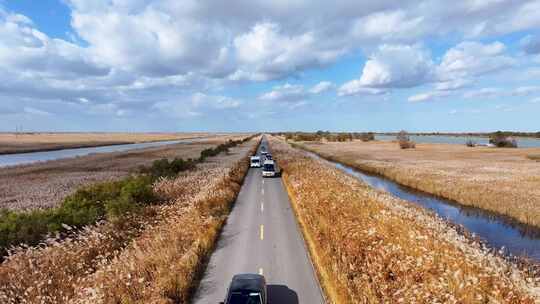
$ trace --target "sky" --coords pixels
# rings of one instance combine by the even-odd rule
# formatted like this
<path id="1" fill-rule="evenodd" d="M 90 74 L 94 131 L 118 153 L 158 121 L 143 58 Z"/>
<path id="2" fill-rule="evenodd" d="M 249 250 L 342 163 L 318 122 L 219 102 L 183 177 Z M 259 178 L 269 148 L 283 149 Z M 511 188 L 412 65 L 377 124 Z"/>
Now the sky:
<path id="1" fill-rule="evenodd" d="M 540 131 L 540 1 L 492 0 L 372 0 L 272 0 L 229 0 L 225 1 L 181 0 L 0 0 L 0 131 L 133 131 L 394 131 L 403 129 L 411 131 L 478 132 L 501 130 Z"/>

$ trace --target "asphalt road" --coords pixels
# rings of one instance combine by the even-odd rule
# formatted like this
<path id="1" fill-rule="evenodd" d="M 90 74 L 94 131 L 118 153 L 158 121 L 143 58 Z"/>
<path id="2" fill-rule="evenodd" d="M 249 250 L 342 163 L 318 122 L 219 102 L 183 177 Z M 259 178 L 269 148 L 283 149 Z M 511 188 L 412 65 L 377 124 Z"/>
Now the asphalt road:
<path id="1" fill-rule="evenodd" d="M 247 175 L 234 207 L 229 217 L 194 298 L 193 303 L 202 304 L 218 303 L 224 300 L 228 286 L 233 275 L 240 273 L 256 273 L 263 274 L 266 278 L 268 286 L 268 303 L 273 304 L 315 304 L 324 303 L 324 299 L 307 252 L 306 246 L 300 232 L 287 194 L 280 178 L 262 178 L 259 168 L 251 168 Z M 268 143 L 263 139 L 261 146 L 268 147 Z"/>

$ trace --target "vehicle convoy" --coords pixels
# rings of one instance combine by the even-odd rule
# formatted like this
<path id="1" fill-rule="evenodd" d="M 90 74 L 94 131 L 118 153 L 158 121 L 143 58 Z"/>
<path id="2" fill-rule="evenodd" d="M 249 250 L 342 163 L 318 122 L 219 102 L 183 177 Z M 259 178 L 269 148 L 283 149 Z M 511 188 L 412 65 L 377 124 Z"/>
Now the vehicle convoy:
<path id="1" fill-rule="evenodd" d="M 267 288 L 264 276 L 256 274 L 238 274 L 233 277 L 228 289 L 226 297 L 224 302 L 220 302 L 220 304 L 267 304 Z"/>
<path id="2" fill-rule="evenodd" d="M 274 160 L 265 160 L 263 164 L 262 171 L 262 176 L 265 177 L 274 177 L 278 176 L 278 171 L 276 167 L 276 164 Z"/>
<path id="3" fill-rule="evenodd" d="M 261 166 L 261 158 L 258 156 L 251 156 L 250 159 L 250 167 L 253 168 L 260 168 Z"/>

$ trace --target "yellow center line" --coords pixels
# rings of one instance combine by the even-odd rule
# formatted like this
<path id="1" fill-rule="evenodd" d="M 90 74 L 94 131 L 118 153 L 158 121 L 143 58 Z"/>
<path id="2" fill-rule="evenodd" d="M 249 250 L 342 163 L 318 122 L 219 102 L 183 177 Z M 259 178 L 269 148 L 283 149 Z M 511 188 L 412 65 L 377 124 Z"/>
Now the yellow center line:
<path id="1" fill-rule="evenodd" d="M 264 225 L 260 225 L 260 239 L 263 240 L 264 240 Z"/>

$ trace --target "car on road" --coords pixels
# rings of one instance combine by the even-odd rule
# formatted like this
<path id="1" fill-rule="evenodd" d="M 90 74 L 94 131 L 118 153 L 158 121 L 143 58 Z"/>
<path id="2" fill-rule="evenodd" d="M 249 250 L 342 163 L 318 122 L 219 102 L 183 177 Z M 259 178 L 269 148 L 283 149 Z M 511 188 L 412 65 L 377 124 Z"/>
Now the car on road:
<path id="1" fill-rule="evenodd" d="M 228 289 L 226 297 L 224 302 L 220 302 L 220 304 L 267 304 L 267 289 L 265 277 L 258 274 L 238 274 L 233 277 Z"/>
<path id="2" fill-rule="evenodd" d="M 272 160 L 273 159 L 271 154 L 269 153 L 268 152 L 265 156 L 265 159 L 268 160 Z"/>
<path id="3" fill-rule="evenodd" d="M 263 164 L 262 171 L 262 176 L 265 177 L 274 177 L 278 176 L 278 171 L 276 167 L 276 164 L 274 160 L 265 160 Z"/>
<path id="4" fill-rule="evenodd" d="M 261 166 L 261 158 L 258 156 L 251 156 L 250 159 L 250 167 L 253 168 L 260 168 Z"/>

